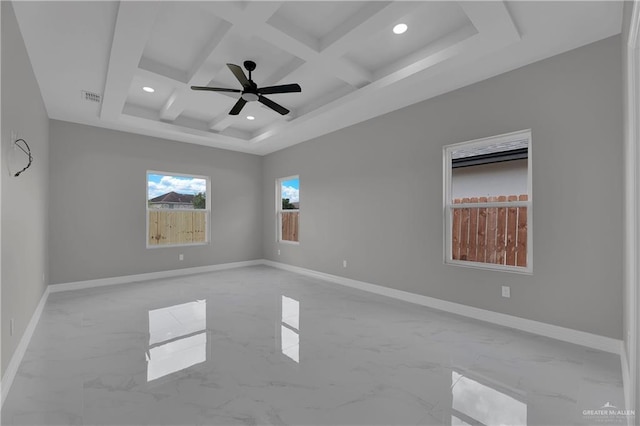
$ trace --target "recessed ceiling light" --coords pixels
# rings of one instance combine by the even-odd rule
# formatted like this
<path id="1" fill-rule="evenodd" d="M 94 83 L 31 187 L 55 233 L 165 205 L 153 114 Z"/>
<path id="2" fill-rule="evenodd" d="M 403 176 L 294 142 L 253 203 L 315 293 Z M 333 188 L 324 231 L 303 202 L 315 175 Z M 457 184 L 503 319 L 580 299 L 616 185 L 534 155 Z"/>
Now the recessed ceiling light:
<path id="1" fill-rule="evenodd" d="M 254 120 L 255 118 L 256 117 L 250 115 L 246 117 L 248 120 Z"/>
<path id="2" fill-rule="evenodd" d="M 154 91 L 156 90 L 151 87 L 146 86 L 142 89 L 146 92 L 151 93 L 156 92 Z"/>
<path id="3" fill-rule="evenodd" d="M 402 23 L 401 23 L 394 26 L 393 31 L 395 34 L 402 34 L 407 31 L 408 27 L 406 24 Z"/>

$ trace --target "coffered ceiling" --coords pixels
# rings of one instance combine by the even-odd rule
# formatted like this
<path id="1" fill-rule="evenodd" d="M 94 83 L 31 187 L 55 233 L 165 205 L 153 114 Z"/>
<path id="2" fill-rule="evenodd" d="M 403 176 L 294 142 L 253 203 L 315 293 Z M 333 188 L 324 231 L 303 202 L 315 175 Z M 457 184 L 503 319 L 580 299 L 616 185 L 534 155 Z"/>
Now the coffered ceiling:
<path id="1" fill-rule="evenodd" d="M 389 112 L 579 46 L 619 33 L 621 28 L 622 6 L 621 2 L 535 2 L 327 1 L 145 2 L 51 1 L 43 2 L 14 2 L 14 8 L 44 101 L 50 118 L 128 131 L 186 142 L 252 153 L 265 154 Z M 292 111 L 282 116 L 257 102 L 249 102 L 237 117 L 227 114 L 239 97 L 238 93 L 191 91 L 190 85 L 242 88 L 225 64 L 230 63 L 241 65 L 247 59 L 258 63 L 252 77 L 258 86 L 299 83 L 303 92 L 267 96 Z M 391 29 L 400 22 L 409 26 L 405 34 L 395 35 Z M 101 95 L 100 103 L 86 99 L 83 91 Z M 154 88 L 154 93 L 143 92 L 143 86 Z"/>

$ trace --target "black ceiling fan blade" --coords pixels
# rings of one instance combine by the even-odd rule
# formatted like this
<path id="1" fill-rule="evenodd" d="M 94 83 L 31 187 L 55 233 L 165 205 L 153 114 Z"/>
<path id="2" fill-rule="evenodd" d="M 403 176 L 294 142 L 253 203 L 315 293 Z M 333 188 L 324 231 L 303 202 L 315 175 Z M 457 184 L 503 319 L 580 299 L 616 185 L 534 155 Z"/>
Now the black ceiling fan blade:
<path id="1" fill-rule="evenodd" d="M 282 115 L 287 115 L 290 111 L 282 106 L 271 100 L 263 96 L 259 96 L 258 101 Z"/>
<path id="2" fill-rule="evenodd" d="M 231 110 L 230 109 L 229 115 L 238 115 L 243 108 L 247 102 L 242 98 L 240 98 Z"/>
<path id="3" fill-rule="evenodd" d="M 237 65 L 233 64 L 227 64 L 228 67 L 242 85 L 245 88 L 250 86 L 250 83 L 241 67 Z"/>
<path id="4" fill-rule="evenodd" d="M 284 84 L 286 85 L 270 86 L 257 89 L 259 94 L 272 94 L 285 93 L 302 92 L 301 87 L 297 84 Z"/>
<path id="5" fill-rule="evenodd" d="M 239 93 L 243 91 L 239 89 L 220 88 L 203 86 L 202 86 L 191 86 L 191 90 L 204 91 L 225 92 L 232 92 Z"/>

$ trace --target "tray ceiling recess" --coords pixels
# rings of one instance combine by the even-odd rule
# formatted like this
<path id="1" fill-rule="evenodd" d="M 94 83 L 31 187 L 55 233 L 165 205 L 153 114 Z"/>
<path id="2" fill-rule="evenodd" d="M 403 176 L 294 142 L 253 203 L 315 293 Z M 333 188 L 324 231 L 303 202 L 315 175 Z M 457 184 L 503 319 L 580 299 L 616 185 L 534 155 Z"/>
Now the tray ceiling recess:
<path id="1" fill-rule="evenodd" d="M 46 2 L 13 2 L 18 21 L 48 113 L 51 118 L 262 155 L 404 107 L 527 64 L 621 32 L 622 8 L 621 2 L 484 2 L 386 1 L 184 2 L 151 1 L 137 2 Z M 190 86 L 237 87 L 238 81 L 225 64 L 242 64 L 248 60 L 259 64 L 253 78 L 259 88 L 297 82 L 303 92 L 268 96 L 291 111 L 284 116 L 258 102 L 248 102 L 237 116 L 228 114 L 238 100 L 238 93 L 193 91 Z M 85 92 L 101 97 L 101 102 L 87 101 Z M 406 24 L 406 32 L 397 34 L 392 30 L 399 24 Z"/>

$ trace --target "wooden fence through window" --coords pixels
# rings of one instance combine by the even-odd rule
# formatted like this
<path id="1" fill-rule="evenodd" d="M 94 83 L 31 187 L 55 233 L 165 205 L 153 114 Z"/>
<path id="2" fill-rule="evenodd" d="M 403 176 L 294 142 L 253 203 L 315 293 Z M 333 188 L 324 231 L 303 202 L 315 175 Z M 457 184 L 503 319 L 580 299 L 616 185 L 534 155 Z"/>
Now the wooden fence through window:
<path id="1" fill-rule="evenodd" d="M 149 216 L 148 239 L 148 246 L 155 246 L 181 244 L 202 243 L 206 242 L 206 216 L 208 212 L 205 210 L 161 210 L 155 211 L 151 210 L 147 212 Z"/>
<path id="2" fill-rule="evenodd" d="M 282 217 L 282 224 L 281 237 L 282 241 L 289 241 L 298 242 L 299 234 L 299 211 L 284 211 L 281 213 Z"/>
<path id="3" fill-rule="evenodd" d="M 452 207 L 452 258 L 456 260 L 464 260 L 476 262 L 525 267 L 527 266 L 527 207 L 504 207 L 456 208 L 454 204 L 469 203 L 527 201 L 529 197 L 525 194 L 493 197 L 479 197 L 454 199 Z"/>

